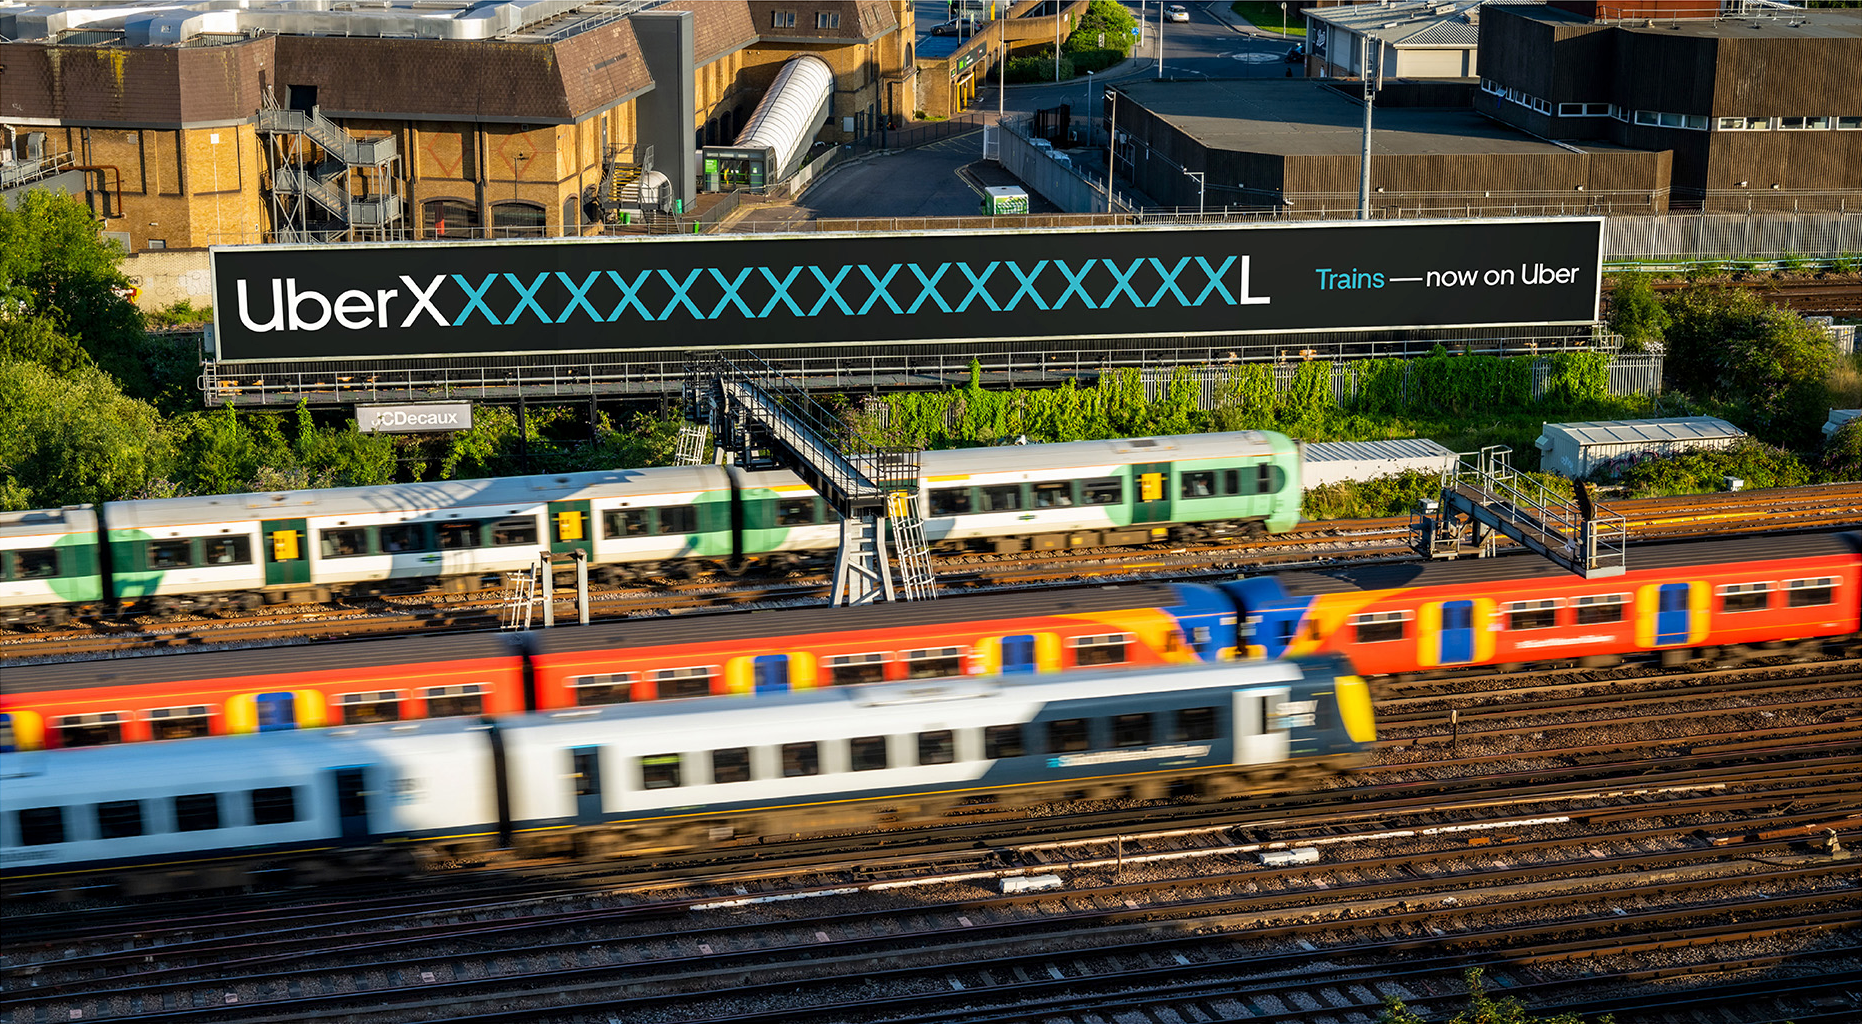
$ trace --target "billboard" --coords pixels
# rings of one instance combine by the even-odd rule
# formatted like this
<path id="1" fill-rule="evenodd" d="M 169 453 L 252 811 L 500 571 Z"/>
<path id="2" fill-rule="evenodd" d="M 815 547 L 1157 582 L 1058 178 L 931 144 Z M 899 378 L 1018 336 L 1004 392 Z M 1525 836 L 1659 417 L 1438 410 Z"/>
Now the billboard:
<path id="1" fill-rule="evenodd" d="M 214 248 L 211 254 L 221 361 L 284 361 L 665 350 L 1055 339 L 1102 339 L 1368 329 L 1591 323 L 1599 316 L 1602 219 L 1596 218 L 1020 230 L 995 233 L 833 234 Z"/>

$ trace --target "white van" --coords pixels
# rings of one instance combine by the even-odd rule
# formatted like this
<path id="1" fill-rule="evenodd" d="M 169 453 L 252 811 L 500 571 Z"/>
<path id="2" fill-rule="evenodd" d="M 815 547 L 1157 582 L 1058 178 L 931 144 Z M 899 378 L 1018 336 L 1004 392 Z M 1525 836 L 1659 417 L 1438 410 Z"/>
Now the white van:
<path id="1" fill-rule="evenodd" d="M 1039 138 L 1035 138 L 1028 140 L 1035 149 L 1051 153 L 1052 149 L 1052 145 L 1048 140 Z"/>
<path id="2" fill-rule="evenodd" d="M 1058 164 L 1071 170 L 1072 166 L 1071 158 L 1065 153 L 1050 151 L 1049 156 Z"/>

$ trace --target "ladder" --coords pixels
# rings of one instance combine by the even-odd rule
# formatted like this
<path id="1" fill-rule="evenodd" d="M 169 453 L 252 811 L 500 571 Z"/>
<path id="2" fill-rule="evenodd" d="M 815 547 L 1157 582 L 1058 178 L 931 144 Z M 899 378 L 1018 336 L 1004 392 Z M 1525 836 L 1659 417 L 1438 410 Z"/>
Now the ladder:
<path id="1" fill-rule="evenodd" d="M 675 465 L 700 465 L 710 461 L 708 451 L 709 429 L 706 425 L 688 422 L 681 425 L 679 432 L 675 457 Z"/>
<path id="2" fill-rule="evenodd" d="M 530 630 L 534 611 L 538 602 L 537 591 L 540 579 L 549 569 L 541 558 L 526 569 L 504 573 L 506 588 L 501 620 L 503 630 Z"/>
<path id="3" fill-rule="evenodd" d="M 930 600 L 936 598 L 936 577 L 930 559 L 930 550 L 923 531 L 922 498 L 910 490 L 893 490 L 888 496 L 888 514 L 899 565 L 899 585 L 906 600 Z"/>

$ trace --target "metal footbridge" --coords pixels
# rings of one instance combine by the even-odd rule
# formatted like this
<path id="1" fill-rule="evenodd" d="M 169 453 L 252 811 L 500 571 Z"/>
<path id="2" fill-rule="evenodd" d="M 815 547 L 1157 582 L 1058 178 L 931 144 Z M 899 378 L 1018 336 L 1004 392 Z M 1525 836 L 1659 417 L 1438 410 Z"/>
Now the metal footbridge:
<path id="1" fill-rule="evenodd" d="M 924 535 L 917 452 L 877 448 L 853 436 L 840 419 L 811 396 L 802 382 L 792 380 L 750 352 L 727 355 L 714 354 L 694 361 L 686 398 L 689 413 L 696 422 L 681 431 L 679 461 L 695 464 L 703 459 L 707 432 L 719 453 L 727 452 L 745 469 L 789 468 L 816 490 L 839 515 L 841 533 L 831 603 L 848 605 L 935 598 L 935 580 Z M 888 533 L 899 565 L 896 577 L 887 550 Z"/>
<path id="2" fill-rule="evenodd" d="M 1575 500 L 1568 500 L 1514 469 L 1510 463 L 1511 448 L 1491 445 L 1477 453 L 1463 453 L 1443 474 L 1440 501 L 1424 500 L 1416 508 L 1411 525 L 1412 546 L 1430 559 L 1494 555 L 1495 535 L 1502 535 L 1586 578 L 1618 576 L 1626 573 L 1626 518 L 1591 502 L 1586 484 L 1578 483 Z"/>

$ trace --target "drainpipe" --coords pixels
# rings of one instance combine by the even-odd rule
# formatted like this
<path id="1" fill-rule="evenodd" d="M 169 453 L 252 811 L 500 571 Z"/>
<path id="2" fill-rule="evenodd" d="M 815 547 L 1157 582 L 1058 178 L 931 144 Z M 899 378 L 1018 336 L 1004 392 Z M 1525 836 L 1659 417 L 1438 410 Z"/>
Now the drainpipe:
<path id="1" fill-rule="evenodd" d="M 83 164 L 73 166 L 74 170 L 99 172 L 101 188 L 106 197 L 104 218 L 123 217 L 122 173 L 116 165 L 101 165 Z M 116 177 L 116 213 L 110 213 L 108 199 L 109 188 L 107 178 L 102 177 L 104 172 L 114 173 Z"/>

